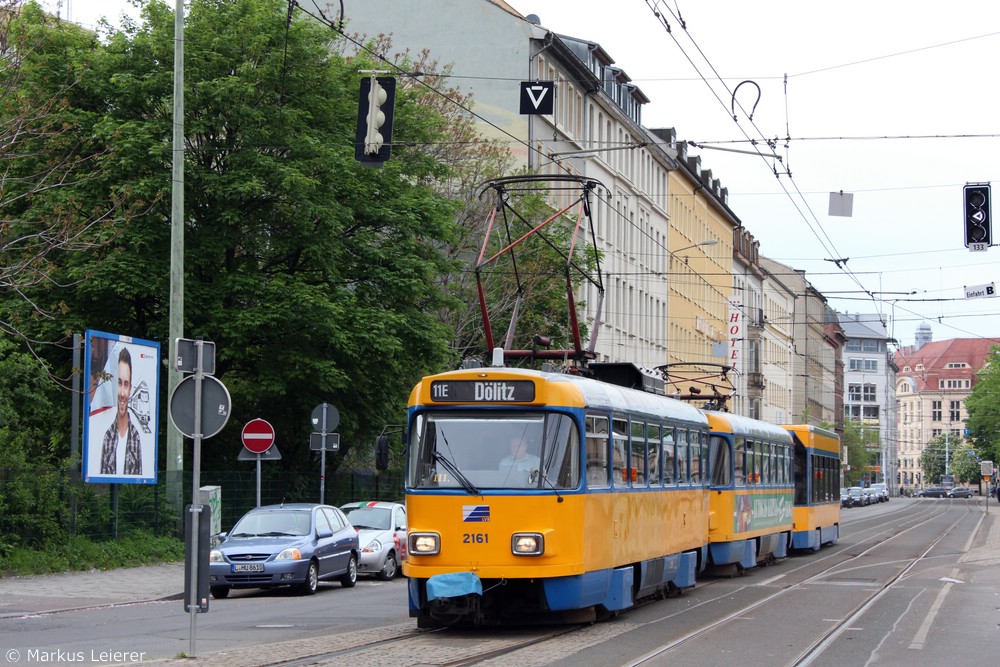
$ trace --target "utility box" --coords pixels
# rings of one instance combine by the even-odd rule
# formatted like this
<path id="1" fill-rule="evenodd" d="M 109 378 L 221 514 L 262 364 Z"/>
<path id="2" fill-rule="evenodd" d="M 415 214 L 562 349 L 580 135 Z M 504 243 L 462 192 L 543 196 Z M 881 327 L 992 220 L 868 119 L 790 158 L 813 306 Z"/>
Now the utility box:
<path id="1" fill-rule="evenodd" d="M 202 486 L 199 490 L 198 504 L 207 505 L 211 510 L 211 515 L 210 535 L 214 537 L 222 532 L 221 521 L 221 499 L 222 493 L 221 486 Z"/>

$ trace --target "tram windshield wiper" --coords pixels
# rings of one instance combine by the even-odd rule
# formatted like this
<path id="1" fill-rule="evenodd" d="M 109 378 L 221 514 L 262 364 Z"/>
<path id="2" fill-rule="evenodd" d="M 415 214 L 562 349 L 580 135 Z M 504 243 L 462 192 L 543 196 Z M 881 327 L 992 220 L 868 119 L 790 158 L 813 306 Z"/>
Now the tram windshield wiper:
<path id="1" fill-rule="evenodd" d="M 439 452 L 435 451 L 433 455 L 434 460 L 441 463 L 444 468 L 453 474 L 467 492 L 473 495 L 479 495 L 479 491 L 469 480 L 453 462 Z"/>

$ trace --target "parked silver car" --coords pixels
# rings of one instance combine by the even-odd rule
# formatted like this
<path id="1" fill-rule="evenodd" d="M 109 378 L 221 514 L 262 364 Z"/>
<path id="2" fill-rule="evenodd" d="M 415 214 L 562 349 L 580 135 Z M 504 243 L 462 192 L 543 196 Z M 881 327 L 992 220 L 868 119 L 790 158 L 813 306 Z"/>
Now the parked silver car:
<path id="1" fill-rule="evenodd" d="M 405 507 L 402 503 L 382 502 L 354 502 L 340 506 L 342 510 L 358 532 L 361 553 L 358 566 L 359 573 L 372 574 L 383 580 L 390 580 L 401 573 L 401 563 L 406 558 L 407 528 Z"/>

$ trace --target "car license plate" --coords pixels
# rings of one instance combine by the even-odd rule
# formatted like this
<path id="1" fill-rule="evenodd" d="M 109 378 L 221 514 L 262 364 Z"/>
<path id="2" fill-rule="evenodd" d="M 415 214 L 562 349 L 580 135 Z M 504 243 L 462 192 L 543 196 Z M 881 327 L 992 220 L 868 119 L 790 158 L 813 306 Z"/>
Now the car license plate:
<path id="1" fill-rule="evenodd" d="M 232 572 L 236 573 L 255 572 L 264 572 L 264 565 L 261 563 L 241 563 L 239 564 L 232 564 Z"/>

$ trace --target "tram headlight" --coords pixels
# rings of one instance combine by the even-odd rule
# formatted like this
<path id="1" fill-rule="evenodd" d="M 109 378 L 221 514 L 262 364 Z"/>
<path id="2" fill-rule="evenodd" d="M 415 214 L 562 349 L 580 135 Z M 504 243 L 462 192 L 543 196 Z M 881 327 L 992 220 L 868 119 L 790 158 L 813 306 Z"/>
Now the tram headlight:
<path id="1" fill-rule="evenodd" d="M 544 536 L 538 533 L 515 533 L 512 537 L 512 552 L 515 555 L 528 556 L 538 556 L 544 554 Z"/>
<path id="2" fill-rule="evenodd" d="M 415 555 L 435 555 L 439 553 L 440 549 L 440 536 L 436 533 L 410 533 L 408 536 L 409 548 L 409 552 Z"/>

